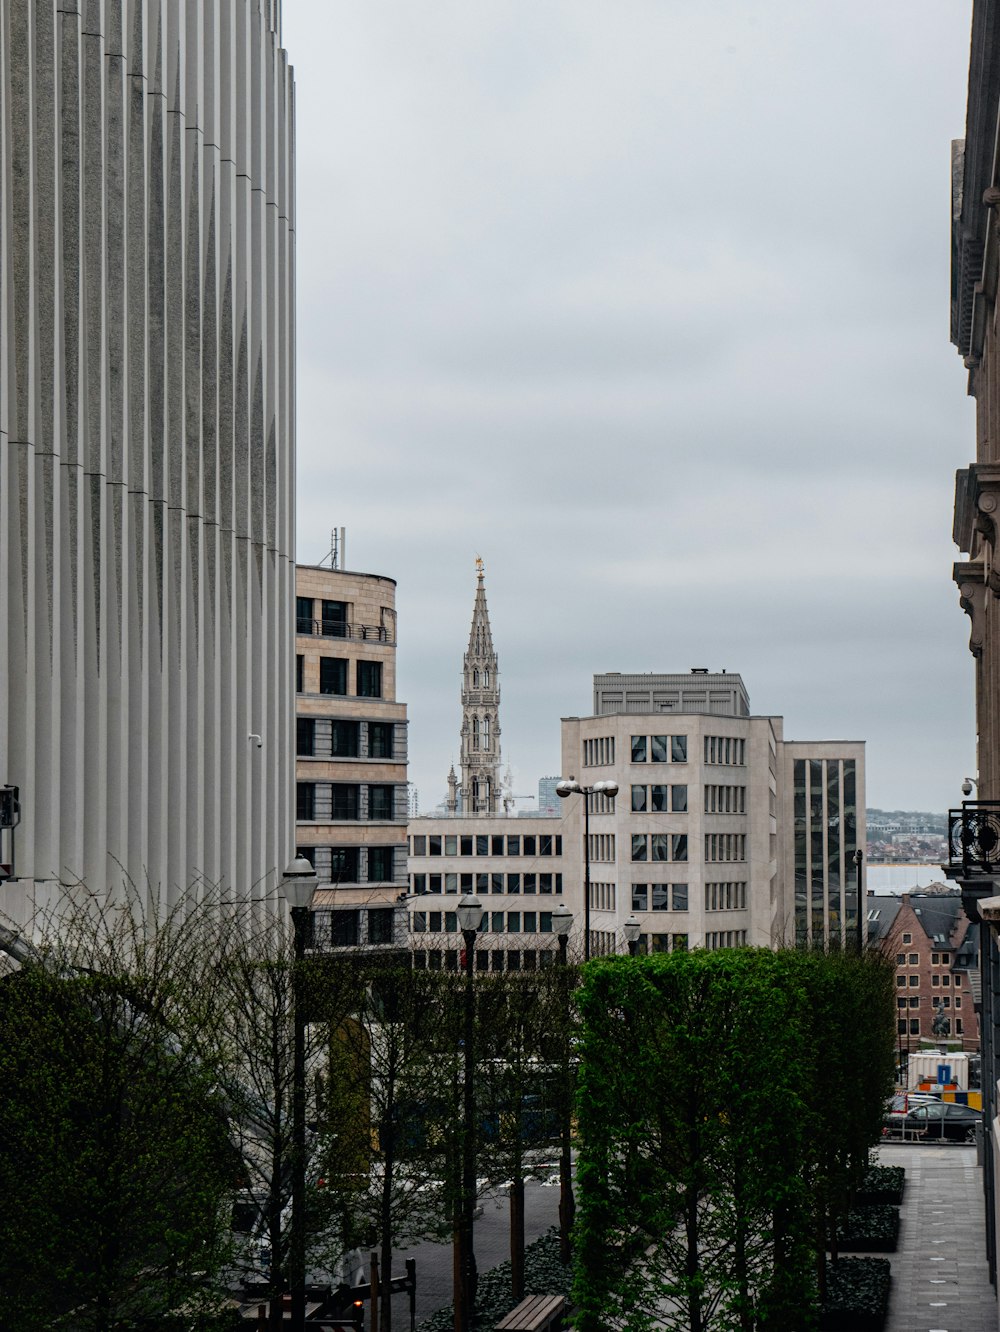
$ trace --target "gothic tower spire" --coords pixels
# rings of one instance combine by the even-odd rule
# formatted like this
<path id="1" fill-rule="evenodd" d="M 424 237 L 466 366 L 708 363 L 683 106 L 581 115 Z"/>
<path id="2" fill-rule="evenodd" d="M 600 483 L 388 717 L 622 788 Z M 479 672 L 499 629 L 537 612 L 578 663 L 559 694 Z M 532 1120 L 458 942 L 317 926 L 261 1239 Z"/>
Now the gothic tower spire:
<path id="1" fill-rule="evenodd" d="M 501 793 L 499 704 L 500 700 L 497 659 L 493 646 L 484 585 L 484 568 L 482 558 L 476 557 L 477 586 L 468 648 L 464 656 L 463 670 L 461 747 L 461 807 L 463 813 L 495 813 L 499 811 Z"/>

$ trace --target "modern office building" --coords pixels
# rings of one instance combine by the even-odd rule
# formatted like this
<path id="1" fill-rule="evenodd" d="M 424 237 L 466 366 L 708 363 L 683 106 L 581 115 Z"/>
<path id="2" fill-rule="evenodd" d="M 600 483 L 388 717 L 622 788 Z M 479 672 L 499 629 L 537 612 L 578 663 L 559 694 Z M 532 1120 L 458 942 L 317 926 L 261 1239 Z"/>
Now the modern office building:
<path id="1" fill-rule="evenodd" d="M 481 954 L 491 968 L 502 966 L 506 948 L 516 966 L 525 966 L 526 877 L 532 894 L 550 893 L 549 904 L 559 897 L 575 917 L 569 946 L 583 954 L 584 880 L 590 881 L 590 952 L 596 954 L 624 950 L 624 922 L 633 914 L 640 920 L 640 948 L 650 951 L 756 945 L 773 947 L 800 941 L 853 941 L 857 936 L 854 851 L 864 838 L 864 745 L 860 742 L 785 742 L 781 717 L 753 716 L 741 677 L 697 669 L 688 675 L 599 675 L 594 678 L 595 715 L 562 719 L 562 772 L 586 787 L 611 780 L 619 794 L 570 795 L 554 818 L 536 820 L 434 816 L 410 821 L 410 866 L 412 946 L 455 951 L 454 896 L 470 890 L 489 897 Z M 532 933 L 547 934 L 551 924 L 530 902 Z M 546 837 L 531 840 L 532 864 L 526 863 L 525 830 L 536 824 Z M 805 805 L 796 804 L 796 778 L 804 778 Z M 794 885 L 806 881 L 810 895 L 797 902 Z"/>
<path id="2" fill-rule="evenodd" d="M 406 833 L 409 798 L 407 778 L 407 722 L 405 705 L 396 701 L 396 584 L 392 578 L 300 564 L 296 572 L 296 834 L 298 853 L 314 864 L 318 884 L 313 903 L 316 945 L 342 947 L 364 944 L 392 944 L 396 938 L 398 898 L 406 892 Z"/>
<path id="3" fill-rule="evenodd" d="M 84 5 L 45 0 L 0 0 L 0 782 L 21 789 L 16 868 L 0 898 L 3 911 L 22 917 L 49 884 L 82 881 L 97 895 L 117 893 L 128 877 L 148 910 L 163 910 L 208 881 L 259 903 L 272 896 L 292 850 L 292 611 L 294 548 L 294 263 L 293 80 L 280 35 L 280 0 L 96 0 Z"/>

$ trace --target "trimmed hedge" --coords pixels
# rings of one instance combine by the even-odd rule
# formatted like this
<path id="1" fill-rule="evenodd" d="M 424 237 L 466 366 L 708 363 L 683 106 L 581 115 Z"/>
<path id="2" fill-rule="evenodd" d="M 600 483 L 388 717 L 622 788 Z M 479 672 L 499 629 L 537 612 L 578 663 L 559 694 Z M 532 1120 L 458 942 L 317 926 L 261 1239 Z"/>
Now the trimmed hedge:
<path id="1" fill-rule="evenodd" d="M 881 1332 L 887 1315 L 891 1280 L 891 1270 L 889 1259 L 848 1257 L 829 1265 L 827 1271 L 827 1297 L 822 1310 L 820 1326 L 822 1332 Z"/>
<path id="2" fill-rule="evenodd" d="M 896 1250 L 899 1230 L 899 1210 L 894 1206 L 882 1204 L 855 1207 L 838 1226 L 838 1247 L 843 1251 L 890 1252 Z"/>
<path id="3" fill-rule="evenodd" d="M 559 1237 L 557 1228 L 552 1228 L 525 1249 L 525 1294 L 562 1294 L 569 1297 L 573 1269 L 563 1264 L 559 1257 Z M 479 1276 L 474 1326 L 489 1332 L 519 1303 L 511 1297 L 511 1263 L 506 1261 Z M 450 1305 L 438 1311 L 419 1325 L 418 1332 L 454 1332 L 454 1308 Z"/>
<path id="4" fill-rule="evenodd" d="M 901 1205 L 905 1184 L 905 1171 L 904 1167 L 871 1166 L 866 1173 L 855 1199 L 855 1206 L 884 1204 Z"/>

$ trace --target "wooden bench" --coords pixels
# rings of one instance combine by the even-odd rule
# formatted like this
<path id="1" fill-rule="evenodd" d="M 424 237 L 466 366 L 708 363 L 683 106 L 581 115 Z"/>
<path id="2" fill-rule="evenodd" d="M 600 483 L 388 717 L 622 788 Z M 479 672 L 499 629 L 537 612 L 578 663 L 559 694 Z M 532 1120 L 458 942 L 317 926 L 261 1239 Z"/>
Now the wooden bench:
<path id="1" fill-rule="evenodd" d="M 562 1328 L 562 1316 L 566 1306 L 566 1298 L 560 1295 L 532 1295 L 523 1300 L 496 1325 L 495 1332 L 547 1332 L 551 1329 Z"/>

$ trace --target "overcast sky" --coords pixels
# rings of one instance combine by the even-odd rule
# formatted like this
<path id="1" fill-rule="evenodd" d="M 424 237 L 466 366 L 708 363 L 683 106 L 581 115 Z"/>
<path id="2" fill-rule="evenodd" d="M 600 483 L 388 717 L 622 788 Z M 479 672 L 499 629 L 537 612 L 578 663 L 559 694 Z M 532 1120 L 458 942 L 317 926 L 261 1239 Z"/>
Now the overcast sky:
<path id="1" fill-rule="evenodd" d="M 502 750 L 519 795 L 559 768 L 559 717 L 591 712 L 593 672 L 725 669 L 743 674 L 754 712 L 783 714 L 788 738 L 866 740 L 869 805 L 945 809 L 974 768 L 973 662 L 951 572 L 953 471 L 974 458 L 974 415 L 961 362 L 948 340 L 950 139 L 963 135 L 971 5 L 965 0 L 393 0 L 284 0 L 284 35 L 297 83 L 299 561 L 316 563 L 329 551 L 331 527 L 346 525 L 348 567 L 398 579 L 399 697 L 409 705 L 411 770 L 425 812 L 444 797 L 447 768 L 458 756 L 460 674 L 481 553 L 502 687 Z"/>

